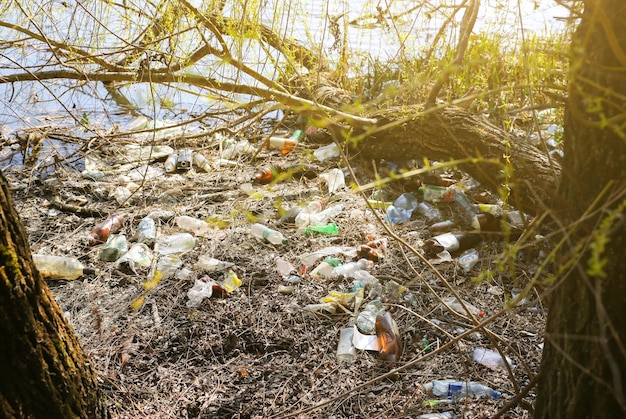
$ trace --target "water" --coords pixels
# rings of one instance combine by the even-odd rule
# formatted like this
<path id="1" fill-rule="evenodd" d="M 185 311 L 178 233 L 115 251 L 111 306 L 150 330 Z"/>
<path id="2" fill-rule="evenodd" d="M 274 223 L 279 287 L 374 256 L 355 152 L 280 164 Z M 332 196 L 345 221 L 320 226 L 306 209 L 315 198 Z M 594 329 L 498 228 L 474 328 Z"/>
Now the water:
<path id="1" fill-rule="evenodd" d="M 306 45 L 317 45 L 334 65 L 338 62 L 343 47 L 350 51 L 351 69 L 365 71 L 372 59 L 389 60 L 420 55 L 429 47 L 442 24 L 453 13 L 452 0 L 430 1 L 407 0 L 383 2 L 340 0 L 292 0 L 286 2 L 266 3 L 263 10 L 248 11 L 273 30 L 297 39 Z M 42 126 L 52 127 L 73 125 L 81 129 L 81 120 L 87 117 L 91 128 L 108 129 L 116 124 L 125 127 L 138 112 L 157 119 L 186 119 L 193 115 L 224 108 L 224 99 L 187 85 L 183 91 L 177 85 L 125 84 L 118 89 L 131 103 L 133 110 L 113 100 L 109 92 L 98 82 L 83 82 L 77 89 L 74 81 L 58 79 L 43 83 L 29 81 L 0 85 L 0 126 L 5 137 L 23 127 Z M 117 49 L 133 47 L 131 43 L 148 23 L 148 17 L 153 11 L 147 2 L 142 17 L 129 16 L 120 8 L 104 5 L 99 2 L 49 2 L 42 6 L 32 1 L 20 0 L 33 20 L 50 38 L 69 43 L 89 53 L 94 45 L 105 54 L 113 54 Z M 525 0 L 515 0 L 483 0 L 475 30 L 508 35 L 516 41 L 522 28 L 529 33 L 545 34 L 566 29 L 564 19 L 569 13 L 553 1 Z M 52 65 L 46 46 L 40 42 L 30 44 L 25 41 L 12 48 L 0 49 L 0 76 L 17 73 L 56 70 L 61 67 Z M 237 44 L 225 36 L 235 56 L 267 77 L 276 78 L 283 63 L 279 62 L 277 67 L 269 61 L 265 50 L 252 40 Z M 218 59 L 204 59 L 190 68 L 191 72 L 229 81 L 253 83 L 250 77 Z M 458 27 L 463 10 L 452 17 L 449 33 L 442 42 L 456 42 Z M 190 51 L 198 47 L 201 41 L 187 32 L 181 37 L 189 44 L 178 51 Z M 27 25 L 19 20 L 20 10 L 16 8 L 3 13 L 2 20 Z M 0 30 L 0 39 L 16 39 L 16 33 L 3 26 Z M 119 60 L 123 55 L 102 55 L 109 63 Z M 107 26 L 96 24 L 90 14 L 97 14 Z M 73 67 L 75 57 L 64 56 L 65 60 Z M 84 66 L 85 71 L 96 71 L 98 66 Z M 149 65 L 159 67 L 158 59 L 152 59 Z M 203 1 L 193 0 L 193 4 L 199 8 Z M 245 101 L 245 97 L 232 95 L 236 99 Z M 232 14 L 242 13 L 231 9 Z M 28 28 L 36 32 L 34 26 Z"/>

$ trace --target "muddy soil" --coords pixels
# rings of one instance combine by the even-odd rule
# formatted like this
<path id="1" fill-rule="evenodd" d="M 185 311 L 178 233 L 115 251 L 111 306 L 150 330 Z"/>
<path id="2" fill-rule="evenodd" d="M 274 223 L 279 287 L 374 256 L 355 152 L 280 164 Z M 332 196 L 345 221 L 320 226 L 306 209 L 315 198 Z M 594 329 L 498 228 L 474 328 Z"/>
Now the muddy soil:
<path id="1" fill-rule="evenodd" d="M 100 179 L 85 178 L 60 156 L 28 167 L 18 165 L 4 169 L 13 190 L 15 203 L 29 234 L 32 252 L 75 257 L 99 273 L 74 280 L 45 280 L 93 362 L 114 418 L 133 418 L 418 417 L 426 413 L 447 412 L 466 418 L 494 417 L 531 418 L 534 388 L 512 403 L 537 373 L 541 354 L 546 309 L 532 289 L 521 304 L 511 308 L 506 303 L 529 283 L 541 261 L 542 252 L 533 241 L 537 231 L 522 236 L 512 258 L 501 257 L 516 241 L 500 233 L 483 234 L 478 246 L 479 260 L 468 272 L 459 265 L 456 252 L 449 261 L 430 266 L 423 261 L 423 243 L 432 236 L 427 228 L 430 223 L 416 212 L 407 223 L 393 224 L 383 221 L 385 210 L 368 208 L 367 197 L 394 201 L 401 193 L 418 190 L 419 178 L 391 183 L 361 194 L 348 187 L 332 193 L 319 175 L 337 167 L 344 171 L 347 185 L 375 181 L 374 166 L 383 174 L 387 163 L 351 160 L 352 174 L 341 157 L 318 162 L 311 153 L 320 146 L 305 142 L 287 155 L 263 149 L 254 160 L 249 154 L 230 158 L 238 164 L 214 166 L 206 173 L 198 168 L 133 180 L 141 188 L 122 206 L 111 196 L 116 187 L 129 184 L 123 173 L 107 173 Z M 377 294 L 397 324 L 404 353 L 398 363 L 389 364 L 375 351 L 357 350 L 353 363 L 337 362 L 336 352 L 340 330 L 355 324 L 354 305 L 348 300 L 333 313 L 305 309 L 333 292 L 344 293 L 355 289 L 353 277 L 314 278 L 309 274 L 316 265 L 303 267 L 299 256 L 332 246 L 356 249 L 375 238 L 388 239 L 384 255 L 370 270 L 381 285 Z M 210 229 L 202 235 L 191 251 L 180 255 L 184 264 L 176 275 L 146 287 L 150 270 L 131 271 L 98 258 L 103 245 L 88 245 L 91 229 L 112 214 L 123 214 L 126 220 L 122 231 L 133 245 L 141 218 L 160 210 L 172 211 L 157 221 L 159 236 L 182 232 L 172 216 L 187 215 L 209 221 Z M 319 199 L 326 208 L 340 202 L 345 208 L 330 220 L 339 226 L 338 235 L 304 235 L 292 224 L 277 220 L 284 210 L 309 203 Z M 199 277 L 222 281 L 228 270 L 208 272 L 197 264 L 205 256 L 229 263 L 242 284 L 231 293 L 206 299 L 197 307 L 189 307 L 187 294 Z M 472 397 L 431 406 L 425 401 L 444 399 L 427 392 L 421 384 L 447 378 L 481 382 L 502 393 L 499 399 Z M 304 163 L 316 165 L 310 176 L 294 176 L 269 185 L 249 184 L 259 167 Z M 495 349 L 496 344 L 512 361 L 514 369 L 488 368 L 471 359 L 475 348 Z M 200 139 L 186 141 L 162 141 L 177 150 L 188 147 L 214 161 L 225 147 Z M 479 310 L 476 320 L 486 322 L 476 328 L 470 319 L 446 308 L 441 300 L 454 295 L 452 291 Z M 260 241 L 250 233 L 251 223 L 260 222 L 281 232 L 289 241 L 282 246 Z M 477 185 L 464 192 L 472 202 L 497 202 L 497 197 Z M 113 164 L 123 146 L 133 140 L 102 146 L 101 157 Z M 276 257 L 293 263 L 296 273 L 287 280 L 277 271 Z M 437 204 L 445 219 L 459 217 L 459 209 L 454 202 Z M 434 175 L 467 182 L 466 174 L 453 170 Z M 407 288 L 399 295 L 390 294 L 392 280 Z M 357 259 L 353 253 L 335 255 L 343 264 Z M 377 295 L 365 288 L 362 307 Z M 150 161 L 149 166 L 162 171 L 162 159 Z M 424 156 L 409 156 L 419 161 Z"/>

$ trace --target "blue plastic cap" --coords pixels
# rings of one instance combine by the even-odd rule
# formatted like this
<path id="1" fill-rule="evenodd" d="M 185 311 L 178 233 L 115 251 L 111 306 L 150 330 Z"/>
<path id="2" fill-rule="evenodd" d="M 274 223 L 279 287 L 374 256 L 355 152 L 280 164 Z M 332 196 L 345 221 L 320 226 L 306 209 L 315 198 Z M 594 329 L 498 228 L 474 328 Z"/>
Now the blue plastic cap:
<path id="1" fill-rule="evenodd" d="M 491 397 L 495 399 L 497 399 L 501 397 L 502 395 L 502 393 L 498 391 L 495 390 L 491 392 Z"/>

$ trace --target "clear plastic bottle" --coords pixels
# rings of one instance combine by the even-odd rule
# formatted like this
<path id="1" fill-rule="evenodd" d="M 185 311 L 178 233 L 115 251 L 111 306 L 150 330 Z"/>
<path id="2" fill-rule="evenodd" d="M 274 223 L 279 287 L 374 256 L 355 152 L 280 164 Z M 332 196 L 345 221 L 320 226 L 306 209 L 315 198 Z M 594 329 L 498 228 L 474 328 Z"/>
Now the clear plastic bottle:
<path id="1" fill-rule="evenodd" d="M 192 250 L 198 239 L 189 233 L 177 233 L 172 235 L 160 236 L 157 241 L 158 243 L 158 250 L 160 254 L 165 255 L 176 253 L 184 253 Z"/>
<path id="2" fill-rule="evenodd" d="M 101 250 L 99 257 L 101 260 L 110 262 L 118 260 L 120 257 L 128 251 L 128 244 L 125 234 L 112 234 L 109 238 Z"/>
<path id="3" fill-rule="evenodd" d="M 394 201 L 393 205 L 389 206 L 386 211 L 387 220 L 394 224 L 401 224 L 410 220 L 413 212 L 418 206 L 418 202 L 414 193 L 406 193 L 401 195 Z"/>
<path id="4" fill-rule="evenodd" d="M 437 207 L 426 201 L 423 201 L 418 203 L 415 209 L 418 213 L 425 217 L 429 222 L 434 222 L 440 220 L 442 217 L 441 213 Z"/>
<path id="5" fill-rule="evenodd" d="M 376 299 L 371 301 L 364 305 L 362 309 L 357 316 L 356 321 L 356 325 L 360 332 L 367 334 L 371 334 L 375 329 L 376 316 L 380 313 L 383 309 L 382 303 L 380 299 Z"/>
<path id="6" fill-rule="evenodd" d="M 442 380 L 434 380 L 430 383 L 424 384 L 424 389 L 427 391 L 431 391 L 434 395 L 438 396 L 463 398 L 464 397 L 488 397 L 496 399 L 501 397 L 501 392 L 495 390 L 481 383 L 472 381 L 464 381 L 449 379 Z"/>
<path id="7" fill-rule="evenodd" d="M 258 238 L 269 242 L 276 245 L 286 244 L 288 240 L 279 232 L 259 223 L 256 223 L 251 226 L 251 231 L 252 235 Z"/>
<path id="8" fill-rule="evenodd" d="M 76 279 L 83 275 L 96 273 L 96 269 L 87 268 L 77 259 L 68 257 L 38 254 L 32 254 L 33 262 L 43 278 L 56 279 L 66 279 L 71 280 Z"/>
<path id="9" fill-rule="evenodd" d="M 165 171 L 168 173 L 172 173 L 176 171 L 176 163 L 178 158 L 178 154 L 177 153 L 173 153 L 169 155 L 164 164 Z"/>
<path id="10" fill-rule="evenodd" d="M 338 362 L 349 363 L 354 362 L 356 355 L 356 349 L 353 343 L 354 331 L 354 327 L 349 327 L 341 329 L 336 354 L 336 358 Z"/>
<path id="11" fill-rule="evenodd" d="M 137 240 L 139 243 L 143 243 L 149 246 L 153 245 L 156 238 L 156 224 L 154 219 L 150 217 L 144 217 L 140 222 L 138 226 Z"/>
<path id="12" fill-rule="evenodd" d="M 174 276 L 177 270 L 181 267 L 183 262 L 179 256 L 175 254 L 168 254 L 158 258 L 155 274 L 155 279 L 161 280 L 170 278 Z"/>
<path id="13" fill-rule="evenodd" d="M 193 156 L 193 165 L 195 166 L 196 170 L 203 171 L 208 173 L 211 172 L 212 168 L 211 163 L 205 156 L 200 153 L 194 153 Z"/>
<path id="14" fill-rule="evenodd" d="M 144 270 L 150 268 L 152 261 L 152 254 L 150 248 L 144 243 L 135 243 L 118 261 L 118 266 L 128 267 L 132 271 L 136 273 L 136 269 Z"/>
<path id="15" fill-rule="evenodd" d="M 202 236 L 207 234 L 210 229 L 210 225 L 205 221 L 201 219 L 189 216 L 184 215 L 182 216 L 177 216 L 174 220 L 179 227 L 184 230 L 191 232 L 197 236 Z"/>
<path id="16" fill-rule="evenodd" d="M 372 261 L 365 259 L 360 259 L 356 262 L 350 262 L 340 265 L 333 269 L 332 276 L 337 277 L 342 276 L 350 278 L 354 277 L 356 272 L 362 270 L 368 271 L 372 269 L 374 265 Z"/>

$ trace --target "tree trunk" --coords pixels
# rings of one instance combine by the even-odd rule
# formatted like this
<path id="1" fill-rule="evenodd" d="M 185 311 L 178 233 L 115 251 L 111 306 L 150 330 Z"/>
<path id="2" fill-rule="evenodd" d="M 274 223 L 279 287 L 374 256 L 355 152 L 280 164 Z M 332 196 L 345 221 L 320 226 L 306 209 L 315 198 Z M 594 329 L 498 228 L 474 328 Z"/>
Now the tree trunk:
<path id="1" fill-rule="evenodd" d="M 96 377 L 88 358 L 83 352 L 75 335 L 33 264 L 26 233 L 16 212 L 9 194 L 5 178 L 0 174 L 0 376 L 0 411 L 2 417 L 47 418 L 109 418 L 104 400 L 98 391 Z"/>
<path id="2" fill-rule="evenodd" d="M 560 166 L 556 161 L 549 162 L 547 155 L 522 138 L 516 138 L 491 123 L 481 116 L 474 115 L 462 109 L 450 107 L 424 112 L 419 107 L 398 109 L 388 109 L 377 115 L 371 115 L 378 121 L 377 126 L 381 127 L 390 124 L 389 128 L 369 136 L 355 146 L 355 150 L 359 158 L 395 160 L 420 159 L 427 157 L 431 160 L 441 160 L 476 158 L 475 162 L 462 164 L 459 168 L 467 172 L 486 187 L 496 191 L 501 190 L 505 184 L 511 189 L 512 197 L 511 203 L 519 209 L 534 214 L 550 207 L 555 194 Z M 505 171 L 508 163 L 511 178 L 505 182 Z"/>
<path id="3" fill-rule="evenodd" d="M 626 30 L 623 25 L 623 18 L 626 14 L 626 3 L 622 0 L 586 0 L 583 18 L 575 36 L 571 69 L 569 101 L 565 124 L 565 155 L 559 192 L 568 205 L 569 223 L 579 220 L 590 206 L 598 210 L 579 224 L 567 250 L 560 253 L 564 260 L 576 260 L 576 265 L 555 285 L 548 318 L 536 408 L 536 418 L 626 418 L 626 320 L 626 152 L 626 135 L 624 130 L 626 86 Z M 594 204 L 597 197 L 606 188 L 606 194 Z"/>

